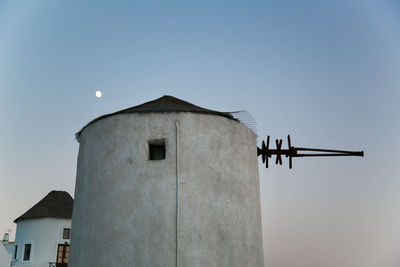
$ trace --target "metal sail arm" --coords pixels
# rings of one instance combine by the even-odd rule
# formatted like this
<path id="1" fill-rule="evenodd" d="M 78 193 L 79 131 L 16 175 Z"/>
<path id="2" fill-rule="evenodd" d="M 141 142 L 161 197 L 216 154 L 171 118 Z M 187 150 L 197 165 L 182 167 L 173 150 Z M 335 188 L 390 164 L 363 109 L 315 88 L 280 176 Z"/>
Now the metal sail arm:
<path id="1" fill-rule="evenodd" d="M 289 168 L 292 169 L 292 157 L 308 157 L 341 156 L 357 156 L 364 157 L 364 151 L 349 151 L 341 150 L 325 149 L 313 148 L 295 147 L 291 145 L 290 135 L 288 135 L 288 149 L 282 149 L 282 139 L 276 139 L 276 149 L 269 149 L 269 143 L 271 137 L 267 136 L 267 145 L 263 140 L 261 148 L 257 147 L 257 156 L 262 156 L 262 162 L 265 163 L 268 169 L 268 160 L 272 155 L 276 155 L 276 159 L 275 163 L 282 165 L 282 156 L 289 157 Z M 324 152 L 322 153 L 298 153 L 299 151 L 312 152 Z"/>
<path id="2" fill-rule="evenodd" d="M 310 148 L 296 147 L 296 150 L 299 151 L 305 151 L 322 152 L 326 152 L 339 153 L 350 154 L 354 154 L 354 156 L 363 156 L 363 151 L 350 151 L 340 150 L 324 149 Z"/>

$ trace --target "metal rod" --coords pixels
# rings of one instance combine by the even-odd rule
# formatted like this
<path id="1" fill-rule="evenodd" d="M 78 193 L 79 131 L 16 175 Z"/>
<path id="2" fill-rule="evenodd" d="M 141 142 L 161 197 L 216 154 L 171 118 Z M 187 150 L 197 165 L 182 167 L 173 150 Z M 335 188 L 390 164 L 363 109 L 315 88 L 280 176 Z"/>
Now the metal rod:
<path id="1" fill-rule="evenodd" d="M 328 157 L 337 156 L 359 156 L 357 155 L 345 153 L 329 154 L 320 154 L 316 153 L 318 154 L 297 154 L 290 157 L 319 157 L 330 156 Z"/>
<path id="2" fill-rule="evenodd" d="M 339 150 L 325 149 L 311 148 L 295 147 L 293 148 L 299 151 L 308 151 L 325 152 L 343 153 L 350 154 L 356 154 L 362 156 L 363 156 L 363 151 L 351 151 Z"/>
<path id="3" fill-rule="evenodd" d="M 177 121 L 175 125 L 176 127 L 176 219 L 176 252 L 175 250 L 176 256 L 175 254 L 176 265 L 174 266 L 179 267 L 180 265 L 180 223 L 179 204 L 179 181 L 180 183 L 179 174 L 179 145 L 179 125 Z"/>
<path id="4" fill-rule="evenodd" d="M 363 157 L 364 154 L 363 151 L 349 151 L 337 150 L 323 149 L 305 148 L 301 148 L 293 147 L 290 149 L 271 149 L 267 150 L 267 153 L 273 155 L 277 155 L 279 154 L 288 156 L 293 155 L 293 156 L 297 154 L 297 151 L 304 151 L 321 152 L 325 152 L 330 153 L 328 152 L 339 154 L 346 154 Z M 310 155 L 308 154 L 303 154 L 306 155 Z M 261 149 L 261 153 L 263 152 Z M 334 154 L 330 154 L 328 155 L 332 155 Z M 323 155 L 323 153 L 320 154 Z"/>

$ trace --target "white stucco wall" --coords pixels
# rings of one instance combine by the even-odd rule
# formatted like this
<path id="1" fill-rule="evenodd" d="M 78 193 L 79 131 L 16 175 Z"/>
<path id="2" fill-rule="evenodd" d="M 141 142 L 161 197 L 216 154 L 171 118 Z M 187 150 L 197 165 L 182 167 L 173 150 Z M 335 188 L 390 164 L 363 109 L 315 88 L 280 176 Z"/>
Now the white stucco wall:
<path id="1" fill-rule="evenodd" d="M 0 267 L 8 267 L 10 266 L 11 258 L 11 253 L 8 252 L 6 246 L 10 245 L 9 244 L 8 242 L 6 243 L 0 242 Z"/>
<path id="2" fill-rule="evenodd" d="M 262 241 L 258 168 L 256 149 L 256 136 L 250 129 L 238 122 L 220 116 L 180 112 L 172 113 L 121 114 L 106 118 L 91 124 L 81 133 L 73 213 L 70 267 L 102 266 L 165 267 L 183 266 L 188 267 L 264 267 Z M 148 161 L 148 140 L 164 139 L 166 144 L 166 160 Z M 178 209 L 179 219 L 177 223 L 176 181 L 178 176 L 179 182 L 179 202 Z M 176 141 L 176 122 L 179 126 L 179 142 Z"/>
<path id="3" fill-rule="evenodd" d="M 8 253 L 8 254 L 12 254 L 14 245 L 14 242 L 3 242 L 3 244 L 5 248 Z"/>
<path id="4" fill-rule="evenodd" d="M 13 260 L 13 266 L 15 266 L 49 267 L 49 262 L 56 262 L 56 257 L 58 244 L 64 244 L 65 242 L 69 243 L 69 240 L 63 240 L 63 229 L 71 227 L 71 219 L 43 218 L 39 219 L 30 219 L 18 221 L 15 239 L 14 246 L 18 245 L 17 260 Z M 23 262 L 24 244 L 32 244 L 31 251 L 30 260 Z"/>

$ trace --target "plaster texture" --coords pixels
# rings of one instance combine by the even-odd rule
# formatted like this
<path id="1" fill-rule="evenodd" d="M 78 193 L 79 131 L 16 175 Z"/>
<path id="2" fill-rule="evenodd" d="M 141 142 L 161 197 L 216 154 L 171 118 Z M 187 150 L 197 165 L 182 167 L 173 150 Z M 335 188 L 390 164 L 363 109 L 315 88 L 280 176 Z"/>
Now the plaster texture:
<path id="1" fill-rule="evenodd" d="M 49 267 L 49 262 L 55 262 L 56 260 L 58 244 L 62 244 L 69 243 L 69 240 L 63 238 L 63 228 L 71 228 L 71 219 L 47 218 L 41 218 L 37 219 L 18 220 L 15 240 L 12 255 L 14 255 L 15 246 L 18 246 L 16 259 L 12 259 L 12 266 Z M 24 245 L 26 244 L 31 244 L 31 252 L 29 261 L 23 261 Z"/>
<path id="2" fill-rule="evenodd" d="M 11 262 L 11 251 L 8 251 L 8 246 L 11 245 L 10 243 L 6 242 L 0 242 L 0 267 L 9 267 Z"/>
<path id="3" fill-rule="evenodd" d="M 126 266 L 141 267 L 145 266 L 236 267 L 264 267 L 262 242 L 259 181 L 256 148 L 256 135 L 241 123 L 221 116 L 184 112 L 142 113 L 120 114 L 105 118 L 87 126 L 81 133 L 72 223 L 70 267 L 103 266 Z M 149 161 L 148 141 L 165 140 L 166 156 L 164 160 Z M 177 178 L 179 188 L 177 193 Z"/>

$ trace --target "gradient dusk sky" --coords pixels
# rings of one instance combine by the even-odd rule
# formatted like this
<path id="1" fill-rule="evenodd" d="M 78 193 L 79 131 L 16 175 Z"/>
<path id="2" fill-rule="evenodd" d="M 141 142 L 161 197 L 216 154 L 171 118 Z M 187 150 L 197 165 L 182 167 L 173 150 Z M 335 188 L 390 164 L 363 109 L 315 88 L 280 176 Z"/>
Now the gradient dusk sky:
<path id="1" fill-rule="evenodd" d="M 168 94 L 206 108 L 222 111 L 248 110 L 258 123 L 259 144 L 267 135 L 284 139 L 290 133 L 293 145 L 365 151 L 365 158 L 296 158 L 290 171 L 285 158 L 283 167 L 274 165 L 266 170 L 259 160 L 265 267 L 399 267 L 400 260 L 400 1 L 393 0 L 299 1 L 123 1 L 1 0 L 0 8 L 0 235 L 10 229 L 15 234 L 14 220 L 52 190 L 66 190 L 73 196 L 78 146 L 73 135 L 95 117 L 142 103 Z M 95 90 L 103 91 L 103 98 L 95 98 Z"/>

